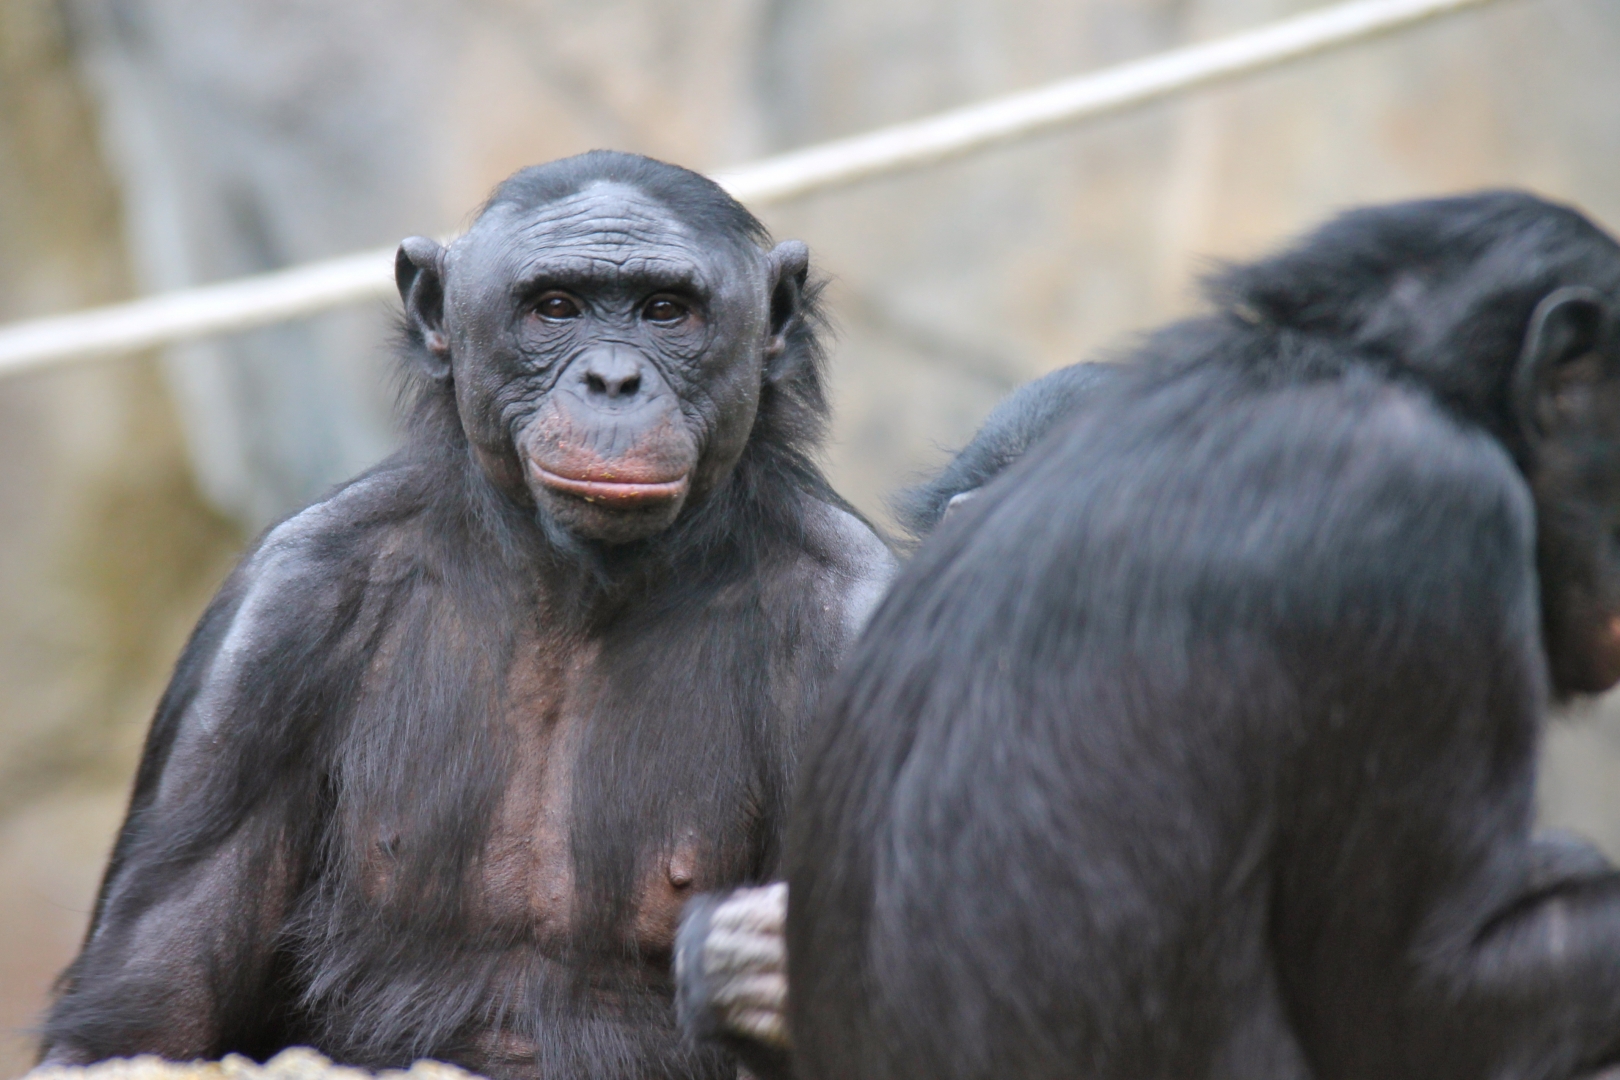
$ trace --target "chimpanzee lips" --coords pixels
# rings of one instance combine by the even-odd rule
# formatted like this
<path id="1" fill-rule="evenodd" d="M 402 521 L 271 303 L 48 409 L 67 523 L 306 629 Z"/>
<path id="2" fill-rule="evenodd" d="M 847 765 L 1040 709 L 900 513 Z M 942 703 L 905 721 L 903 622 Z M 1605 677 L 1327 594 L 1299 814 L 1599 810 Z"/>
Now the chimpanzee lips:
<path id="1" fill-rule="evenodd" d="M 605 469 L 590 475 L 572 476 L 556 473 L 531 460 L 529 466 L 534 477 L 548 489 L 580 498 L 586 502 L 616 509 L 630 509 L 679 499 L 689 489 L 690 477 L 684 474 L 674 479 L 666 480 L 637 477 L 620 479 Z"/>

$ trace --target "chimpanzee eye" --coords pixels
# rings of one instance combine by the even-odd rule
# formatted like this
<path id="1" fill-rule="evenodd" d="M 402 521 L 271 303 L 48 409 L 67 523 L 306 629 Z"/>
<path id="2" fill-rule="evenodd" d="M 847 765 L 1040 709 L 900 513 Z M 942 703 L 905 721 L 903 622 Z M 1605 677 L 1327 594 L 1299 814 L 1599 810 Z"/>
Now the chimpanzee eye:
<path id="1" fill-rule="evenodd" d="M 643 317 L 650 321 L 661 323 L 673 323 L 682 319 L 688 314 L 689 308 L 679 300 L 666 296 L 655 296 L 647 302 L 643 309 Z"/>
<path id="2" fill-rule="evenodd" d="M 542 295 L 536 302 L 533 310 L 538 316 L 551 320 L 565 320 L 578 317 L 581 313 L 580 307 L 572 297 L 560 292 L 549 292 Z"/>

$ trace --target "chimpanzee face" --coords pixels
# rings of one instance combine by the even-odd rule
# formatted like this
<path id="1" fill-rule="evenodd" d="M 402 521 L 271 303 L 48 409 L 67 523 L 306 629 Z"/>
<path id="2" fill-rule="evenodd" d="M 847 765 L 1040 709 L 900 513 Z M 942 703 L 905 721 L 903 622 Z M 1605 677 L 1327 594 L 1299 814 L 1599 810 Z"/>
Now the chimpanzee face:
<path id="1" fill-rule="evenodd" d="M 785 322 L 795 310 L 808 256 L 800 243 L 783 244 L 767 255 L 746 239 L 704 232 L 634 186 L 599 181 L 539 208 L 498 203 L 446 251 L 416 238 L 401 247 L 401 291 L 431 353 L 442 356 L 467 436 L 490 480 L 580 539 L 617 544 L 646 538 L 669 526 L 687 505 L 711 493 L 735 466 L 752 428 L 767 363 L 784 348 Z M 442 298 L 433 296 L 431 273 L 442 283 Z"/>
<path id="2" fill-rule="evenodd" d="M 1620 350 L 1614 304 L 1593 289 L 1572 287 L 1556 290 L 1541 301 L 1531 321 L 1516 372 L 1515 403 L 1530 449 L 1526 472 L 1536 502 L 1538 522 L 1538 559 L 1543 598 L 1545 637 L 1555 689 L 1559 694 L 1600 692 L 1620 681 Z"/>

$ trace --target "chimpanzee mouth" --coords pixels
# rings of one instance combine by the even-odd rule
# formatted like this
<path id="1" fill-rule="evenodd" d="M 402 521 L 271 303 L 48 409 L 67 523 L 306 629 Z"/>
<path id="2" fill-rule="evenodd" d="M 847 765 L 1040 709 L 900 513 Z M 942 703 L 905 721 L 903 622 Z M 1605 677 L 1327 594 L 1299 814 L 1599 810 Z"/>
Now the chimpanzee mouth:
<path id="1" fill-rule="evenodd" d="M 685 494 L 690 484 L 690 476 L 686 474 L 669 481 L 625 481 L 600 477 L 570 477 L 553 472 L 530 460 L 529 465 L 533 476 L 549 490 L 575 497 L 589 503 L 615 509 L 630 509 L 677 500 Z"/>

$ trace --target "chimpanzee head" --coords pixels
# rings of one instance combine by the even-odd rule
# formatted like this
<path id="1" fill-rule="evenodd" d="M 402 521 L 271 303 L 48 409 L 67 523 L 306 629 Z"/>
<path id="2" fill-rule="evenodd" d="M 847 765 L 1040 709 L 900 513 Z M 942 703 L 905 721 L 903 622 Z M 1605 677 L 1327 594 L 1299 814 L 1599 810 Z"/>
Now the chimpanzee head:
<path id="1" fill-rule="evenodd" d="M 766 252 L 764 227 L 712 181 L 687 170 L 632 155 L 599 151 L 523 170 L 502 184 L 469 231 L 446 248 L 421 236 L 404 240 L 396 259 L 396 277 L 409 325 L 431 378 L 452 384 L 460 423 L 479 466 L 495 485 L 577 539 L 617 544 L 644 539 L 668 527 L 688 505 L 700 503 L 725 481 L 749 440 L 762 394 L 802 314 L 808 257 L 804 244 L 787 241 Z"/>
<path id="2" fill-rule="evenodd" d="M 1526 325 L 1510 396 L 1524 442 L 1524 466 L 1537 506 L 1539 556 L 1546 641 L 1555 686 L 1562 692 L 1598 693 L 1620 682 L 1620 334 L 1620 289 L 1612 282 L 1604 289 L 1574 283 L 1549 290 L 1535 305 Z M 1609 256 L 1620 270 L 1620 249 Z"/>
<path id="3" fill-rule="evenodd" d="M 1426 385 L 1443 405 L 1490 430 L 1514 457 L 1532 492 L 1536 509 L 1544 637 L 1554 689 L 1559 695 L 1599 692 L 1620 682 L 1620 245 L 1582 214 L 1521 192 L 1487 193 L 1354 210 L 1330 223 L 1288 253 L 1223 276 L 1212 284 L 1219 299 L 1264 323 L 1351 340 L 1373 361 Z"/>

